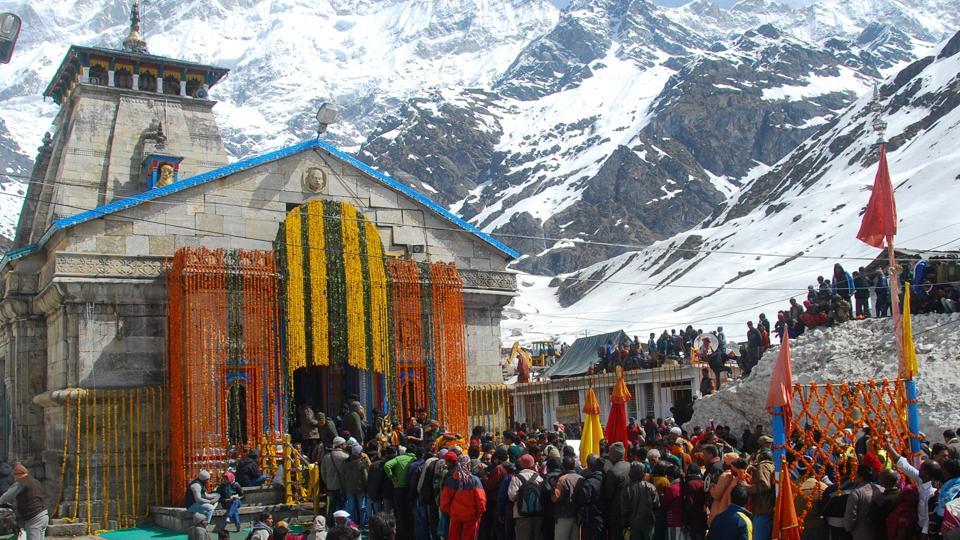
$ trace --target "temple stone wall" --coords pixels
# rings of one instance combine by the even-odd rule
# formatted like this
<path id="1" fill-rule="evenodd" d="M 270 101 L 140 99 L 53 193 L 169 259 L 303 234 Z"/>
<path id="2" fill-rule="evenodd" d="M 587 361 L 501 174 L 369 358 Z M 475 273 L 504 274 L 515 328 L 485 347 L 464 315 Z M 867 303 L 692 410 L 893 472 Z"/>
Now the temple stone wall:
<path id="1" fill-rule="evenodd" d="M 29 216 L 32 242 L 38 240 L 53 220 L 145 191 L 147 186 L 141 175 L 143 152 L 143 136 L 156 128 L 161 120 L 168 140 L 163 154 L 183 157 L 179 178 L 196 175 L 225 165 L 230 160 L 218 131 L 212 109 L 215 102 L 167 95 L 150 99 L 134 91 L 91 85 L 79 85 L 53 124 L 58 134 L 46 172 L 46 185 L 29 188 L 28 196 L 39 201 L 35 216 Z M 54 187 L 57 180 L 65 185 Z"/>

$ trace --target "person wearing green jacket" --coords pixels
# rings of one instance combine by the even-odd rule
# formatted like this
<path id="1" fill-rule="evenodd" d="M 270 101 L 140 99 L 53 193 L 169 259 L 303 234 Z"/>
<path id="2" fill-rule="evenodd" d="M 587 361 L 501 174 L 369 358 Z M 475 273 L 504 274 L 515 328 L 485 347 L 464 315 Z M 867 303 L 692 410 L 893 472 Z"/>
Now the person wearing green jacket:
<path id="1" fill-rule="evenodd" d="M 410 463 L 417 459 L 413 453 L 407 453 L 405 448 L 400 446 L 396 457 L 386 462 L 383 467 L 384 472 L 393 485 L 394 510 L 397 522 L 397 538 L 414 538 L 414 529 L 412 521 L 412 508 L 407 488 Z"/>

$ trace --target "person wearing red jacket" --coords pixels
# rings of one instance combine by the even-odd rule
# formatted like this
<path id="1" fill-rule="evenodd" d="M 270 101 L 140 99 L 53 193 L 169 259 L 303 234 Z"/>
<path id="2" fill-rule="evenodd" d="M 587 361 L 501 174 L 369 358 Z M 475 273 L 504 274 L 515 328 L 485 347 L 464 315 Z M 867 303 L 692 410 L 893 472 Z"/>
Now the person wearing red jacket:
<path id="1" fill-rule="evenodd" d="M 480 521 L 486 509 L 486 494 L 478 477 L 470 473 L 470 458 L 464 455 L 459 457 L 456 470 L 445 479 L 440 501 L 440 510 L 449 515 L 450 521 L 448 540 L 476 540 Z"/>

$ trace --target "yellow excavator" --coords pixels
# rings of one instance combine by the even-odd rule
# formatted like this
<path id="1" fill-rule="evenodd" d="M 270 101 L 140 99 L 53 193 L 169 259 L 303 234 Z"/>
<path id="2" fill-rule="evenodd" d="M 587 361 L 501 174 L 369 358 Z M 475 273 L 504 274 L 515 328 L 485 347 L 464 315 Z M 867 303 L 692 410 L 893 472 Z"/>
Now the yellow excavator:
<path id="1" fill-rule="evenodd" d="M 557 347 L 552 339 L 533 341 L 531 347 L 531 354 L 533 361 L 533 366 L 542 367 L 547 367 L 554 364 L 560 355 L 560 349 Z"/>

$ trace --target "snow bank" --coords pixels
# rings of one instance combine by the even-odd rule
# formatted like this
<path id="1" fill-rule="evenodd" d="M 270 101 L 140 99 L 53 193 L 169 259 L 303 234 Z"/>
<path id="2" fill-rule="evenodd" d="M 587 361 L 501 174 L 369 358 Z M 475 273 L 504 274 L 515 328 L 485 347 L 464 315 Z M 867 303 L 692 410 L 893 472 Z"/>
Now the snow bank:
<path id="1" fill-rule="evenodd" d="M 852 322 L 833 328 L 812 330 L 791 343 L 795 383 L 856 381 L 897 377 L 897 361 L 890 318 Z M 960 427 L 960 407 L 957 400 L 960 384 L 960 314 L 940 315 L 914 315 L 913 324 L 920 371 L 917 381 L 919 390 L 921 429 L 933 441 L 938 441 L 943 429 Z M 744 424 L 770 426 L 770 417 L 764 410 L 772 369 L 780 347 L 775 347 L 765 353 L 750 376 L 722 388 L 720 392 L 695 401 L 693 418 L 687 426 L 706 426 L 712 418 L 719 424 L 730 425 L 737 433 Z"/>

